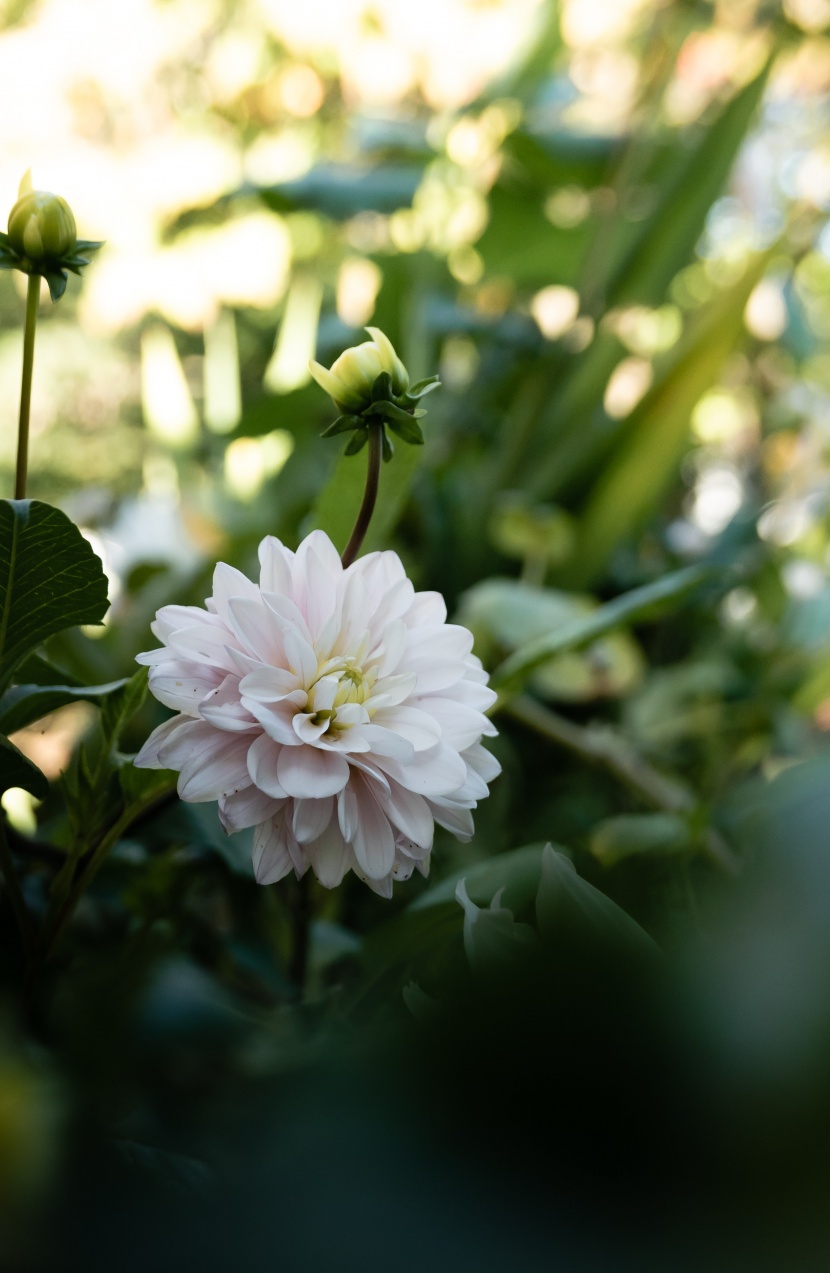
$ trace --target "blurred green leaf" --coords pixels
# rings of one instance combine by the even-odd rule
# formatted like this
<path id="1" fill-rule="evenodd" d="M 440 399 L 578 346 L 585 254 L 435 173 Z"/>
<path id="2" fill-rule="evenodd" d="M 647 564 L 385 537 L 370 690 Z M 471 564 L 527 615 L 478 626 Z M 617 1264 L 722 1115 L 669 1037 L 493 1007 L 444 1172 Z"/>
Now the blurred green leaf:
<path id="1" fill-rule="evenodd" d="M 77 527 L 58 509 L 39 501 L 23 500 L 2 500 L 0 504 L 0 689 L 6 688 L 19 662 L 46 638 L 71 625 L 100 623 L 108 607 L 107 580 L 100 561 Z"/>
<path id="2" fill-rule="evenodd" d="M 45 715 L 73 702 L 85 701 L 98 705 L 106 698 L 122 689 L 128 683 L 123 679 L 103 685 L 87 687 L 75 687 L 64 685 L 54 685 L 47 687 L 29 684 L 17 685 L 7 690 L 0 698 L 0 733 L 11 734 Z"/>

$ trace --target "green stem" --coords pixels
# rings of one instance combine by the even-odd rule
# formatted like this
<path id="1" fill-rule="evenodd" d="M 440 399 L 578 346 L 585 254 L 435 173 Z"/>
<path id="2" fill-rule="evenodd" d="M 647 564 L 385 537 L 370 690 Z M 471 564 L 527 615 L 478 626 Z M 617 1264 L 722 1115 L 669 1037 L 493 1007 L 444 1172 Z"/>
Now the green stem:
<path id="1" fill-rule="evenodd" d="M 36 946 L 36 936 L 32 917 L 27 907 L 21 891 L 2 818 L 0 818 L 0 871 L 12 906 L 27 960 L 31 961 Z"/>
<path id="2" fill-rule="evenodd" d="M 41 281 L 40 274 L 29 274 L 28 281 L 24 337 L 23 360 L 15 489 L 14 499 L 25 499 L 28 462 L 29 429 L 34 351 Z"/>
<path id="3" fill-rule="evenodd" d="M 373 420 L 369 427 L 369 449 L 366 481 L 362 503 L 350 537 L 341 559 L 344 569 L 353 563 L 359 552 L 368 529 L 378 495 L 380 470 L 382 457 L 383 424 Z"/>
<path id="4" fill-rule="evenodd" d="M 76 879 L 68 895 L 59 908 L 52 922 L 45 925 L 41 943 L 40 963 L 47 962 L 54 950 L 64 930 L 75 911 L 81 899 L 113 847 L 133 823 L 150 812 L 154 807 L 170 798 L 176 789 L 165 787 L 126 809 L 89 855 L 81 872 Z"/>

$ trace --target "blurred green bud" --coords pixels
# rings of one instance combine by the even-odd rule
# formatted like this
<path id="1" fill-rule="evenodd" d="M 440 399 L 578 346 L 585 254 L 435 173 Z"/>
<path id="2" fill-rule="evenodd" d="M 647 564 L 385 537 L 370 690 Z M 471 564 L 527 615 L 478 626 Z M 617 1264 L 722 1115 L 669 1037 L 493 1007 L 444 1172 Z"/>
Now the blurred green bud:
<path id="1" fill-rule="evenodd" d="M 438 377 L 431 377 L 411 386 L 407 370 L 388 338 L 379 328 L 367 327 L 372 340 L 344 351 L 328 370 L 313 359 L 308 365 L 312 376 L 331 398 L 342 414 L 323 433 L 324 438 L 342 432 L 354 432 L 344 454 L 356 454 L 366 442 L 370 423 L 379 423 L 383 430 L 383 459 L 389 460 L 394 452 L 387 428 L 408 444 L 419 445 L 425 441 L 418 420 L 426 412 L 417 406 L 420 399 L 439 385 Z"/>
<path id="2" fill-rule="evenodd" d="M 7 235 L 0 233 L 0 269 L 18 269 L 29 275 L 40 275 L 46 279 L 53 301 L 58 300 L 65 290 L 68 270 L 80 275 L 82 268 L 89 264 L 89 254 L 101 247 L 102 243 L 78 239 L 75 218 L 66 200 L 56 194 L 33 190 L 30 171 L 21 180 L 18 199 L 10 212 Z"/>
<path id="3" fill-rule="evenodd" d="M 312 376 L 329 395 L 342 411 L 358 411 L 371 404 L 376 381 L 384 372 L 389 374 L 392 394 L 398 396 L 406 392 L 409 386 L 409 377 L 406 369 L 388 338 L 379 328 L 366 328 L 373 339 L 358 346 L 347 349 L 340 355 L 328 370 L 312 359 L 309 365 Z"/>
<path id="4" fill-rule="evenodd" d="M 33 263 L 41 262 L 47 258 L 60 258 L 74 246 L 77 238 L 77 231 L 74 216 L 67 202 L 61 197 L 48 192 L 34 190 L 19 199 L 10 213 L 8 225 L 8 235 L 11 245 L 22 256 L 26 256 Z"/>

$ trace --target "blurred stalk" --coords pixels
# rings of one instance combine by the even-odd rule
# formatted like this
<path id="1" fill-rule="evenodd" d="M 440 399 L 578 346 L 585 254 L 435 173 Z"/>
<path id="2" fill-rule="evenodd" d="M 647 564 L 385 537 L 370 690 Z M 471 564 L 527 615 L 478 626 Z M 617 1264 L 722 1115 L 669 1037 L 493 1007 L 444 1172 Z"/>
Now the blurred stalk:
<path id="1" fill-rule="evenodd" d="M 24 336 L 23 361 L 15 486 L 14 499 L 24 499 L 26 495 L 30 414 L 34 351 L 40 291 L 41 275 L 32 273 L 28 278 Z"/>
<path id="2" fill-rule="evenodd" d="M 668 777 L 652 767 L 630 745 L 626 740 L 606 726 L 581 727 L 566 719 L 529 696 L 522 695 L 511 700 L 504 708 L 508 714 L 546 738 L 566 748 L 588 762 L 601 765 L 622 781 L 649 805 L 662 811 L 682 814 L 695 812 L 699 804 L 693 792 L 677 779 Z M 739 860 L 720 834 L 708 827 L 700 840 L 705 854 L 716 866 L 731 875 L 738 875 L 740 868 Z"/>
<path id="3" fill-rule="evenodd" d="M 363 498 L 354 527 L 341 559 L 344 569 L 353 563 L 359 552 L 368 529 L 377 499 L 382 455 L 383 427 L 381 423 L 374 421 L 369 425 L 369 439 L 367 472 Z"/>
<path id="4" fill-rule="evenodd" d="M 0 873 L 14 913 L 27 961 L 31 961 L 36 946 L 36 936 L 31 915 L 27 907 L 21 891 L 2 818 L 0 818 Z"/>

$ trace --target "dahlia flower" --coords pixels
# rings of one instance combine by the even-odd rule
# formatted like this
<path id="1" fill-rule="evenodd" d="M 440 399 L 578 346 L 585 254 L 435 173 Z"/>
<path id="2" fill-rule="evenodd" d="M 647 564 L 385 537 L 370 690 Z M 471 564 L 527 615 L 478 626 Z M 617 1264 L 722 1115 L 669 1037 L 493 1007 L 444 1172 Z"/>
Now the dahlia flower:
<path id="1" fill-rule="evenodd" d="M 294 870 L 299 879 L 310 866 L 324 887 L 336 887 L 350 868 L 378 894 L 391 897 L 393 881 L 428 871 L 435 821 L 464 841 L 474 833 L 471 812 L 501 768 L 479 740 L 496 732 L 484 713 L 495 699 L 466 628 L 446 623 L 446 608 L 439 593 L 415 591 L 394 551 L 371 553 L 344 569 L 330 538 L 316 530 L 293 553 L 271 536 L 261 542 L 259 585 L 225 563 L 217 565 L 206 608 L 170 605 L 161 609 L 152 628 L 163 647 L 137 657 L 150 666 L 149 685 L 155 697 L 178 713 L 154 731 L 134 761 L 139 767 L 179 770 L 178 791 L 183 801 L 219 801 L 219 816 L 227 833 L 255 826 L 253 861 L 257 881 L 271 884 Z"/>

